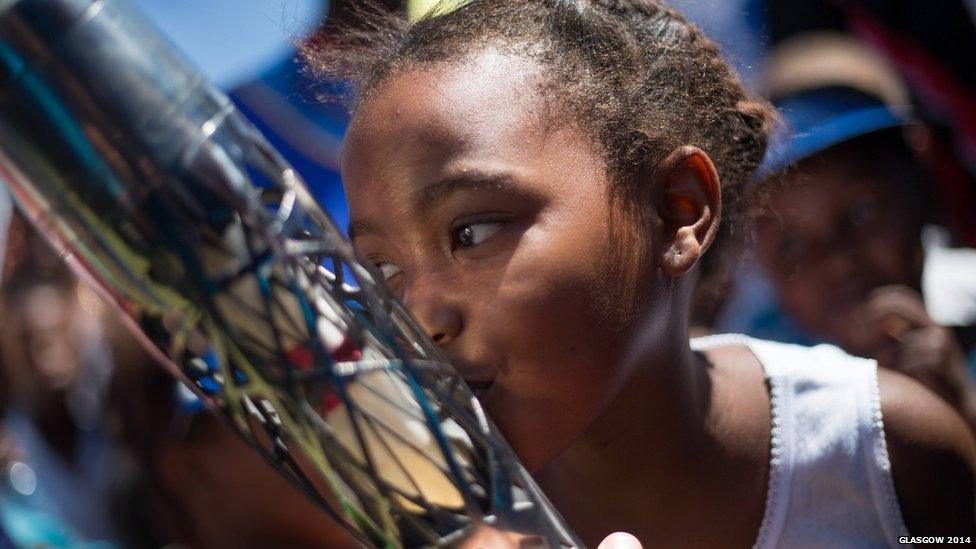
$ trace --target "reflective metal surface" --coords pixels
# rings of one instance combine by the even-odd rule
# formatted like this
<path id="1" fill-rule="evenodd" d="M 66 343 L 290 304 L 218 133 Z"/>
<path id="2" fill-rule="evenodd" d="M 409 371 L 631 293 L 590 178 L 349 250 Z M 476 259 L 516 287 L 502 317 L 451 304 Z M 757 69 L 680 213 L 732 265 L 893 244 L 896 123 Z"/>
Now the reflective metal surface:
<path id="1" fill-rule="evenodd" d="M 64 253 L 77 272 L 127 316 L 134 332 L 173 373 L 188 382 L 278 469 L 367 544 L 388 547 L 452 544 L 483 525 L 534 536 L 549 547 L 579 545 L 488 421 L 469 390 L 381 283 L 356 260 L 350 245 L 313 200 L 301 180 L 229 102 L 127 4 L 120 0 L 0 0 L 0 178 L 8 185 L 19 207 Z"/>

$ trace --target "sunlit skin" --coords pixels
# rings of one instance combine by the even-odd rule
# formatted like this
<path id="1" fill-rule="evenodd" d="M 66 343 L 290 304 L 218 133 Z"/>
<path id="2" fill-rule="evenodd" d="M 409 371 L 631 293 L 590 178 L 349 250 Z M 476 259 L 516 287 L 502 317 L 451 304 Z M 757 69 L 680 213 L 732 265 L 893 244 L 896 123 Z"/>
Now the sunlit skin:
<path id="1" fill-rule="evenodd" d="M 526 450 L 522 455 L 530 469 L 548 461 L 563 450 L 628 375 L 619 364 L 630 334 L 611 324 L 617 307 L 640 306 L 613 302 L 623 284 L 606 269 L 611 247 L 608 230 L 609 212 L 602 161 L 590 153 L 574 132 L 525 126 L 531 106 L 514 94 L 496 94 L 465 79 L 450 79 L 446 89 L 431 95 L 427 78 L 403 79 L 399 96 L 424 98 L 415 110 L 377 98 L 348 138 L 346 170 L 354 241 L 362 256 L 387 274 L 389 284 L 477 390 L 486 384 L 482 398 L 513 443 Z M 595 365 L 602 363 L 603 376 L 594 375 Z M 509 67 L 494 67 L 501 78 Z M 365 125 L 375 129 L 368 133 L 357 131 Z M 464 243 L 468 230 L 473 246 Z"/>
<path id="2" fill-rule="evenodd" d="M 544 69 L 524 58 L 487 49 L 439 64 L 401 69 L 382 83 L 359 109 L 348 132 L 342 167 L 351 220 L 350 232 L 358 252 L 377 269 L 473 387 L 499 427 L 550 498 L 587 545 L 596 546 L 610 531 L 630 532 L 647 545 L 752 546 L 763 515 L 767 487 L 770 429 L 769 400 L 760 363 L 747 349 L 728 347 L 700 356 L 689 350 L 687 312 L 695 264 L 714 238 L 722 210 L 718 176 L 707 154 L 691 146 L 680 147 L 634 184 L 645 186 L 650 214 L 639 219 L 609 195 L 611 184 L 603 158 L 584 129 L 549 118 L 537 91 Z M 883 402 L 895 441 L 904 427 L 900 413 Z M 911 384 L 900 394 L 917 397 Z"/>
<path id="3" fill-rule="evenodd" d="M 744 380 L 706 367 L 689 349 L 683 321 L 686 286 L 663 273 L 689 270 L 718 217 L 711 215 L 698 226 L 702 201 L 718 211 L 716 182 L 697 183 L 695 172 L 714 173 L 706 156 L 676 169 L 668 218 L 649 222 L 682 233 L 623 241 L 612 228 L 605 163 L 585 133 L 571 126 L 546 124 L 532 115 L 540 110 L 535 90 L 539 68 L 521 59 L 488 52 L 459 65 L 405 73 L 384 84 L 355 119 L 346 142 L 343 170 L 356 250 L 381 271 L 418 320 L 479 393 L 491 416 L 564 514 L 592 546 L 613 529 L 634 532 L 643 540 L 687 539 L 690 525 L 701 523 L 701 513 L 716 512 L 733 497 L 742 510 L 741 544 L 751 544 L 759 525 L 765 488 L 768 423 L 766 405 L 744 406 L 738 416 L 712 417 L 710 403 L 718 388 L 740 383 L 757 394 L 764 391 L 759 366 L 747 358 Z M 627 272 L 611 260 L 622 255 L 647 261 Z M 744 398 L 731 392 L 721 400 L 742 406 Z M 633 293 L 633 273 L 639 274 L 643 288 Z M 737 438 L 730 448 L 720 441 L 725 435 Z M 744 425 L 743 418 L 756 418 L 754 427 Z M 636 246 L 647 246 L 646 254 L 636 254 Z M 628 326 L 623 318 L 641 319 Z M 706 540 L 709 532 L 695 529 Z"/>

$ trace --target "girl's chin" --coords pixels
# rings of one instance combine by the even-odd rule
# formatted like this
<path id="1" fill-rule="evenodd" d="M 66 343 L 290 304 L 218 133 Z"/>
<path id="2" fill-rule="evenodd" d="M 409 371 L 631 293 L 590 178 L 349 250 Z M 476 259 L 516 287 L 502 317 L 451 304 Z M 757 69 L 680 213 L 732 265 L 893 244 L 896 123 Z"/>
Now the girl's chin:
<path id="1" fill-rule="evenodd" d="M 491 405 L 485 405 L 486 412 L 515 453 L 522 465 L 531 473 L 537 472 L 559 456 L 568 444 L 560 444 L 553 437 L 553 430 L 547 428 L 531 414 L 508 413 L 508 410 L 499 410 L 497 405 L 493 410 Z"/>

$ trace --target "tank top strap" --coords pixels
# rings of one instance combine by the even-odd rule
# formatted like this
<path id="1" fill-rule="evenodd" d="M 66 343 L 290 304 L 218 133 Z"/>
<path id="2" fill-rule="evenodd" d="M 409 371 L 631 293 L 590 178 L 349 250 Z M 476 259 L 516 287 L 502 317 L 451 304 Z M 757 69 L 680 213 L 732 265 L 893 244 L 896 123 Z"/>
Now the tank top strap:
<path id="1" fill-rule="evenodd" d="M 813 348 L 763 341 L 736 335 L 722 335 L 693 340 L 693 349 L 702 349 L 733 345 L 748 347 L 763 365 L 771 397 L 771 442 L 770 473 L 765 514 L 755 546 L 760 549 L 779 547 L 905 547 L 897 542 L 899 536 L 907 535 L 892 480 L 881 412 L 875 361 L 850 356 L 834 346 L 822 345 Z"/>

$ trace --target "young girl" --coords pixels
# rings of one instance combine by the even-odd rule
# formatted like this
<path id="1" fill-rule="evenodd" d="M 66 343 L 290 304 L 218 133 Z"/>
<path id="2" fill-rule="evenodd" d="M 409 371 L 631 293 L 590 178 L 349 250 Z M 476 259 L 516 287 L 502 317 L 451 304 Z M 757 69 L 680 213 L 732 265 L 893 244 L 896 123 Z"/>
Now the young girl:
<path id="1" fill-rule="evenodd" d="M 452 12 L 407 25 L 373 14 L 367 25 L 378 30 L 308 51 L 311 67 L 354 78 L 358 96 L 342 162 L 351 217 L 350 236 L 468 381 L 543 490 L 586 543 L 595 545 L 611 531 L 627 531 L 649 546 L 894 546 L 902 535 L 974 535 L 974 443 L 956 412 L 917 384 L 828 346 L 809 349 L 728 336 L 689 341 L 687 312 L 698 261 L 719 235 L 722 213 L 731 228 L 735 193 L 761 160 L 766 144 L 767 107 L 750 99 L 709 41 L 676 13 L 653 0 L 476 0 Z"/>

